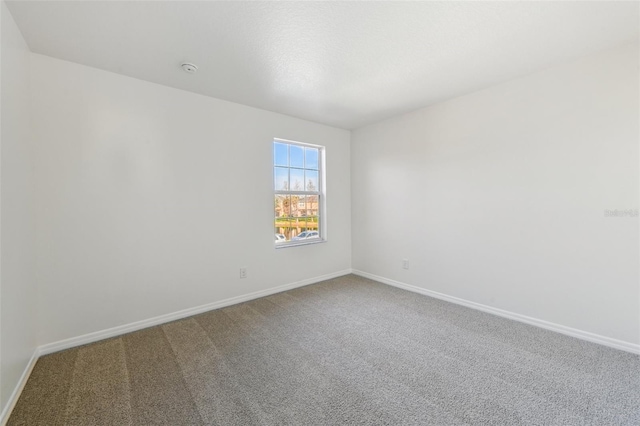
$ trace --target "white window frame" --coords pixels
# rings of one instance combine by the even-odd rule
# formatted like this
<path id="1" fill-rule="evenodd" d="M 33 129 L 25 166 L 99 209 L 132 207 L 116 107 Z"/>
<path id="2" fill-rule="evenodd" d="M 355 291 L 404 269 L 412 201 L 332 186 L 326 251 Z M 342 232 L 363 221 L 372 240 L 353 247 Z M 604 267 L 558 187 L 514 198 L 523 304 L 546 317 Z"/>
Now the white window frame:
<path id="1" fill-rule="evenodd" d="M 325 169 L 325 153 L 326 149 L 324 146 L 306 143 L 279 138 L 274 138 L 271 142 L 272 150 L 272 182 L 273 196 L 282 195 L 316 195 L 318 198 L 318 226 L 319 238 L 298 241 L 274 242 L 275 249 L 317 244 L 327 242 L 326 223 Z M 309 191 L 279 190 L 275 188 L 275 156 L 274 143 L 278 143 L 318 149 L 318 184 L 317 191 Z M 288 166 L 289 172 L 289 187 L 291 184 L 290 179 L 292 167 Z M 274 221 L 274 229 L 275 227 L 275 215 L 272 208 L 272 217 Z"/>

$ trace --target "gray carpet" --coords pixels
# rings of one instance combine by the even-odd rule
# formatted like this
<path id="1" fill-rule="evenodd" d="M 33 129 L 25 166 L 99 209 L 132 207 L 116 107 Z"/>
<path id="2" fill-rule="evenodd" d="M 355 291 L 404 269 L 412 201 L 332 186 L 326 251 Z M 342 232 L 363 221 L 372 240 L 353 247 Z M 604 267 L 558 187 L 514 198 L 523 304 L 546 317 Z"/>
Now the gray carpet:
<path id="1" fill-rule="evenodd" d="M 47 356 L 40 358 L 7 424 L 12 425 L 397 425 L 640 425 L 640 357 L 405 291 L 350 275 Z"/>

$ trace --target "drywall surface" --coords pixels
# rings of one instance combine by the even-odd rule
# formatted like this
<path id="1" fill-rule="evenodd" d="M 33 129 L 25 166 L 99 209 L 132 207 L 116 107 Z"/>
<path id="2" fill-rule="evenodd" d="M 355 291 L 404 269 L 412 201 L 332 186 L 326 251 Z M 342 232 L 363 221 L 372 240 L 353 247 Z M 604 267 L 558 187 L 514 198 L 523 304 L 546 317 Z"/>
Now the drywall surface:
<path id="1" fill-rule="evenodd" d="M 353 269 L 471 301 L 634 344 L 640 343 L 638 199 L 639 187 L 639 121 L 638 44 L 630 44 L 353 131 L 352 140 L 352 215 Z M 403 269 L 402 259 L 409 260 L 409 269 Z M 620 211 L 614 216 L 606 211 Z"/>
<path id="2" fill-rule="evenodd" d="M 12 1 L 9 6 L 34 52 L 178 88 L 344 128 L 354 128 L 535 71 L 569 58 L 573 58 L 614 46 L 637 35 L 640 4 L 627 1 L 486 1 L 473 3 L 450 1 L 180 1 L 93 1 L 88 4 L 84 1 Z M 206 78 L 189 79 L 175 72 L 171 59 L 179 61 L 182 55 L 197 62 Z"/>
<path id="3" fill-rule="evenodd" d="M 0 344 L 0 410 L 4 410 L 11 394 L 16 387 L 36 347 L 35 316 L 35 277 L 34 270 L 35 248 L 34 240 L 33 165 L 33 149 L 29 121 L 29 69 L 30 53 L 24 40 L 4 2 L 0 2 L 1 26 L 1 121 L 0 206 L 1 249 L 0 256 L 0 313 L 1 317 Z"/>
<path id="4" fill-rule="evenodd" d="M 39 344 L 46 344 L 278 286 L 350 269 L 350 132 L 150 83 L 48 57 L 33 54 L 33 124 L 36 143 L 39 313 Z M 276 137 L 326 146 L 327 178 L 327 243 L 275 250 L 274 246 L 272 175 L 272 139 Z M 239 279 L 239 267 L 248 267 L 248 278 Z"/>

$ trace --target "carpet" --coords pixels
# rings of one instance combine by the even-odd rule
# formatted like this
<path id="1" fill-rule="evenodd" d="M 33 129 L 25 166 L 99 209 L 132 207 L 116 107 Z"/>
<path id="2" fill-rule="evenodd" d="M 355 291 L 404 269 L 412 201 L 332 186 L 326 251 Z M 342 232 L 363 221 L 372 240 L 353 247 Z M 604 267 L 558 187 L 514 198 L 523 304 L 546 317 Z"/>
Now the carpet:
<path id="1" fill-rule="evenodd" d="M 634 355 L 353 276 L 349 275 L 45 356 L 39 359 L 7 425 L 372 425 L 640 425 L 640 356 Z"/>

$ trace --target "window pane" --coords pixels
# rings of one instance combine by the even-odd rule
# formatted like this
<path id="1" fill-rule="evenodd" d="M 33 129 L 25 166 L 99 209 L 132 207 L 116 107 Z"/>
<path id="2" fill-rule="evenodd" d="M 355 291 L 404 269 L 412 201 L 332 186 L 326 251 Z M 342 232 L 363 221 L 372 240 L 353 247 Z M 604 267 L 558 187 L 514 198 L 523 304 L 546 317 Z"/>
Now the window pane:
<path id="1" fill-rule="evenodd" d="M 319 218 L 318 214 L 319 210 L 318 196 L 313 195 L 307 197 L 307 203 L 306 201 L 307 209 L 307 221 L 308 229 L 319 232 Z"/>
<path id="2" fill-rule="evenodd" d="M 318 196 L 316 195 L 307 195 L 306 198 L 306 216 L 317 222 L 319 209 Z"/>
<path id="3" fill-rule="evenodd" d="M 294 218 L 300 216 L 300 214 L 298 206 L 298 198 L 300 198 L 296 195 L 291 195 L 290 198 L 291 207 L 290 208 L 289 216 Z"/>
<path id="4" fill-rule="evenodd" d="M 274 168 L 275 184 L 275 190 L 289 190 L 289 181 L 288 174 L 289 168 L 276 167 Z"/>
<path id="5" fill-rule="evenodd" d="M 289 196 L 283 195 L 275 195 L 274 204 L 274 213 L 275 218 L 279 218 L 284 216 L 285 214 L 285 199 Z"/>
<path id="6" fill-rule="evenodd" d="M 274 165 L 281 166 L 288 166 L 288 145 L 286 144 L 274 142 Z"/>
<path id="7" fill-rule="evenodd" d="M 305 185 L 305 181 L 304 170 L 300 169 L 290 169 L 290 190 L 295 191 L 304 191 Z"/>
<path id="8" fill-rule="evenodd" d="M 283 217 L 290 218 L 292 217 L 292 208 L 291 197 L 290 195 L 286 195 L 284 200 L 284 204 Z"/>
<path id="9" fill-rule="evenodd" d="M 301 196 L 297 196 L 298 198 L 298 208 L 299 216 L 301 217 L 305 217 L 307 216 L 306 203 L 306 196 L 302 195 Z"/>
<path id="10" fill-rule="evenodd" d="M 295 167 L 304 168 L 304 148 L 299 146 L 294 145 L 290 145 L 290 167 Z"/>
<path id="11" fill-rule="evenodd" d="M 307 220 L 307 229 L 311 231 L 319 231 L 318 223 L 317 218 L 313 218 L 309 217 L 305 220 Z"/>
<path id="12" fill-rule="evenodd" d="M 285 240 L 289 240 L 290 229 L 289 225 L 290 219 L 288 216 L 288 212 L 289 200 L 290 196 L 286 195 L 275 195 L 274 206 L 274 233 L 277 234 L 281 234 L 285 236 Z M 275 235 L 276 242 L 282 241 L 278 235 Z"/>
<path id="13" fill-rule="evenodd" d="M 294 235 L 297 237 L 292 237 L 293 240 L 299 239 L 303 239 L 306 235 L 304 233 L 306 229 L 306 222 L 305 218 L 296 218 L 292 220 L 291 225 L 291 230 L 292 236 Z"/>
<path id="14" fill-rule="evenodd" d="M 296 216 L 298 217 L 302 217 L 306 216 L 306 197 L 303 195 L 299 196 L 294 196 L 296 197 L 297 207 L 297 211 Z"/>
<path id="15" fill-rule="evenodd" d="M 314 148 L 305 148 L 305 168 L 318 170 L 318 149 Z"/>
<path id="16" fill-rule="evenodd" d="M 305 171 L 306 177 L 306 190 L 309 191 L 318 191 L 318 171 L 307 170 Z"/>
<path id="17" fill-rule="evenodd" d="M 275 191 L 285 193 L 279 194 L 274 194 L 274 238 L 276 244 L 288 241 L 299 241 L 320 240 L 319 195 L 311 194 L 320 190 L 320 164 L 322 149 L 309 146 L 285 143 L 273 140 L 274 183 Z M 307 194 L 299 195 L 305 191 Z"/>

